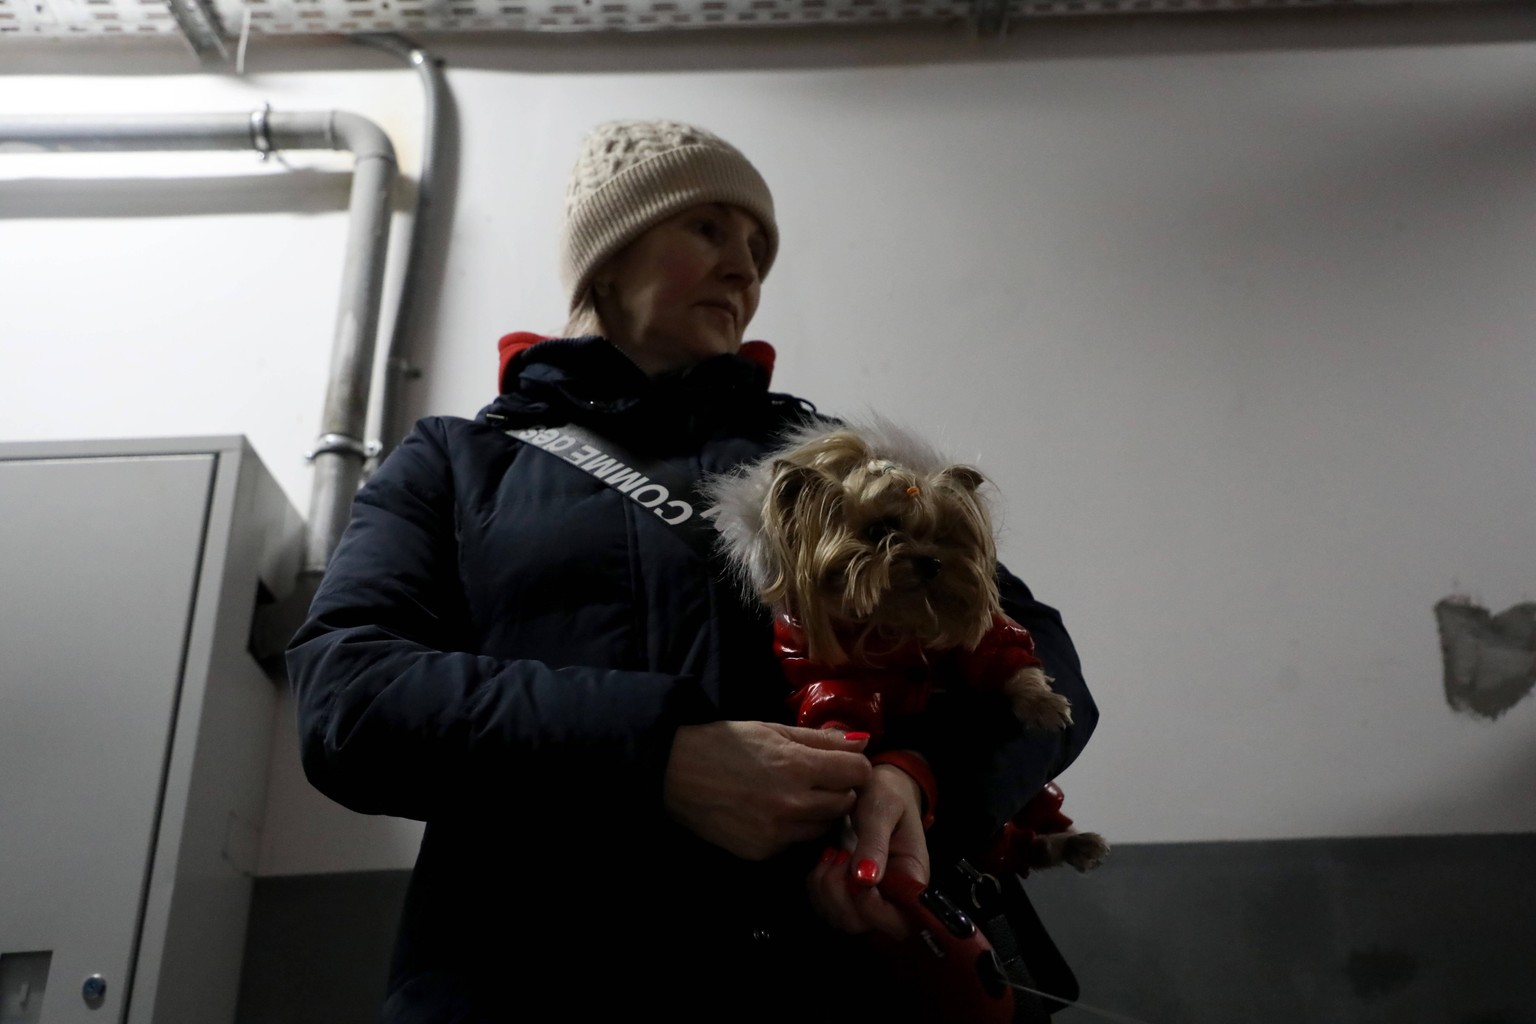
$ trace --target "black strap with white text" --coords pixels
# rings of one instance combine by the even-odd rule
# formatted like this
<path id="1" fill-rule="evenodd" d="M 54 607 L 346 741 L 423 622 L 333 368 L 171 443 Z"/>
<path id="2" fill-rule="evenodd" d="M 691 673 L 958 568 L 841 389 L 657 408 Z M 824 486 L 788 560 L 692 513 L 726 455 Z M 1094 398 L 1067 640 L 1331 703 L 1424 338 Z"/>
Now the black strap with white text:
<path id="1" fill-rule="evenodd" d="M 709 559 L 714 551 L 717 533 L 705 516 L 696 491 L 698 481 L 674 472 L 671 467 L 636 455 L 615 442 L 574 424 L 564 424 L 557 427 L 533 426 L 506 430 L 507 435 L 581 469 L 628 498 L 670 527 L 669 531 L 689 545 L 699 556 Z M 488 416 L 493 421 L 502 417 Z"/>

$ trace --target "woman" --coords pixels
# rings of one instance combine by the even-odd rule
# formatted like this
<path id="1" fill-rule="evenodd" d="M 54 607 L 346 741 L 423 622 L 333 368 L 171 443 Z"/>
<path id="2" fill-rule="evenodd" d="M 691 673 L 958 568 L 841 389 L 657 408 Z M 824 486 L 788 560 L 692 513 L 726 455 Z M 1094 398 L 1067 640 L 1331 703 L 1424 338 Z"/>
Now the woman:
<path id="1" fill-rule="evenodd" d="M 1025 736 L 997 715 L 945 722 L 921 754 L 941 778 L 947 807 L 925 837 L 920 785 L 900 767 L 868 760 L 863 735 L 788 728 L 767 617 L 743 602 L 661 512 L 526 439 L 572 424 L 661 481 L 724 471 L 769 449 L 779 434 L 814 414 L 806 402 L 768 390 L 772 350 L 741 341 L 779 247 L 772 198 L 757 170 L 734 148 L 707 131 L 667 121 L 602 125 L 587 138 L 568 193 L 561 265 L 573 315 L 567 339 L 515 334 L 502 340 L 501 396 L 474 420 L 426 418 L 359 493 L 352 521 L 289 656 L 307 775 L 320 790 L 354 810 L 420 819 L 428 823 L 404 911 L 383 1019 L 392 1022 L 600 1019 L 659 1009 L 671 1020 L 844 1019 L 850 1011 L 900 1016 L 867 931 L 901 936 L 906 924 L 875 887 L 892 865 L 926 878 L 930 846 L 981 841 L 1078 753 L 1096 717 L 1059 616 L 1003 571 L 1006 610 L 1033 631 L 1047 669 L 1076 707 L 1078 725 L 1061 736 Z"/>

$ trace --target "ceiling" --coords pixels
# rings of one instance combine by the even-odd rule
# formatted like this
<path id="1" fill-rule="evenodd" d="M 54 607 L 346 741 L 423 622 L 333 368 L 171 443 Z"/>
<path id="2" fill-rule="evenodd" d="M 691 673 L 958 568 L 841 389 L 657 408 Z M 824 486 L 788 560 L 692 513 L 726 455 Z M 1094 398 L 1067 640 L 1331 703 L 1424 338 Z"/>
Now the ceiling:
<path id="1" fill-rule="evenodd" d="M 111 36 L 182 33 L 201 53 L 216 39 L 233 40 L 242 34 L 303 35 L 366 32 L 545 32 L 626 31 L 972 21 L 983 34 L 999 34 L 1011 19 L 1096 15 L 1335 8 L 1473 5 L 1489 0 L 1215 0 L 0 0 L 0 36 Z"/>

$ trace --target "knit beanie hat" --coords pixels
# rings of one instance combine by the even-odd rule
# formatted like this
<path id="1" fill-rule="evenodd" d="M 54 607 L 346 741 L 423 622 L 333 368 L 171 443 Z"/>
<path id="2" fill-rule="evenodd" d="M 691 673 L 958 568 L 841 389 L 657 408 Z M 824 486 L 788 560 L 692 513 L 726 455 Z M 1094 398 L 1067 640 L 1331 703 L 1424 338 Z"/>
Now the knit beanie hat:
<path id="1" fill-rule="evenodd" d="M 770 189 L 755 167 L 733 146 L 704 129 L 668 120 L 605 122 L 586 136 L 567 191 L 565 219 L 561 239 L 561 277 L 573 311 L 579 306 L 598 268 L 654 225 L 696 204 L 723 203 L 739 207 L 757 219 L 769 241 L 760 272 L 765 278 L 776 254 L 779 240 Z"/>

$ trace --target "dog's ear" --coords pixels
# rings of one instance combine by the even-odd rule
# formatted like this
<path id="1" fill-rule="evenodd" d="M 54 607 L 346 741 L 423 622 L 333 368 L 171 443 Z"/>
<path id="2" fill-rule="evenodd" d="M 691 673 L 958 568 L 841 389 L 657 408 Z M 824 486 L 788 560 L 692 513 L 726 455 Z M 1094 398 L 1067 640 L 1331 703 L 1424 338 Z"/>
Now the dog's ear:
<path id="1" fill-rule="evenodd" d="M 940 474 L 941 478 L 951 481 L 961 488 L 973 492 L 977 490 L 986 480 L 985 476 L 972 467 L 961 465 L 946 467 Z"/>
<path id="2" fill-rule="evenodd" d="M 804 574 L 802 564 L 809 554 L 799 545 L 809 526 L 820 521 L 820 511 L 833 484 L 822 471 L 784 459 L 772 462 L 772 478 L 762 509 L 762 534 L 759 541 L 766 571 L 758 586 L 759 596 L 770 605 L 798 611 Z"/>
<path id="3" fill-rule="evenodd" d="M 808 492 L 815 493 L 825 489 L 829 482 L 824 474 L 813 468 L 781 459 L 772 464 L 772 482 L 768 497 L 769 507 L 780 516 L 790 512 Z"/>
<path id="4" fill-rule="evenodd" d="M 810 522 L 819 522 L 825 512 L 825 507 L 834 484 L 823 471 L 781 458 L 774 462 L 772 479 L 763 507 L 763 525 L 780 564 L 787 568 L 807 553 L 796 551 L 800 539 Z"/>

